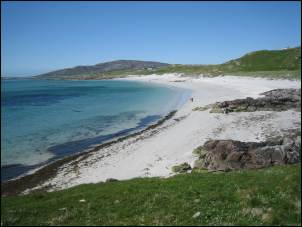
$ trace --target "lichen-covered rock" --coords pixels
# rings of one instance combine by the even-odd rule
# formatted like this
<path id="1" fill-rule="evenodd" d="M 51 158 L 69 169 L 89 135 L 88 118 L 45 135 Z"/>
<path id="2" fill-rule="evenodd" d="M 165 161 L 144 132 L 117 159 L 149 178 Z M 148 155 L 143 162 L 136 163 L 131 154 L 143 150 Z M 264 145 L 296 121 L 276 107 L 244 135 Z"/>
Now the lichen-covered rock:
<path id="1" fill-rule="evenodd" d="M 226 108 L 228 112 L 242 112 L 265 111 L 284 111 L 290 109 L 296 109 L 301 110 L 301 89 L 277 89 L 266 92 L 262 93 L 263 97 L 255 99 L 248 97 L 244 99 L 237 99 L 229 101 L 219 102 L 213 104 L 210 113 L 223 113 Z"/>
<path id="2" fill-rule="evenodd" d="M 186 162 L 179 165 L 174 166 L 172 167 L 172 171 L 176 173 L 184 173 L 190 170 L 191 170 L 191 166 L 187 163 Z"/>
<path id="3" fill-rule="evenodd" d="M 209 109 L 213 106 L 211 105 L 205 105 L 207 106 L 196 107 L 191 110 L 195 111 L 204 111 Z"/>
<path id="4" fill-rule="evenodd" d="M 278 138 L 268 140 L 264 142 L 244 142 L 232 140 L 212 140 L 208 141 L 202 146 L 205 151 L 205 155 L 201 158 L 201 156 L 194 164 L 194 168 L 213 170 L 221 170 L 223 171 L 245 169 L 256 169 L 271 166 L 271 165 L 290 164 L 301 162 L 301 144 L 299 135 L 290 135 L 282 139 Z"/>
<path id="5" fill-rule="evenodd" d="M 294 142 L 295 148 L 295 149 L 300 150 L 301 150 L 301 136 L 297 136 Z"/>
<path id="6" fill-rule="evenodd" d="M 217 107 L 212 107 L 212 110 L 211 108 L 210 113 L 223 113 L 223 110 L 221 108 Z"/>
<path id="7" fill-rule="evenodd" d="M 119 181 L 117 179 L 113 178 L 108 178 L 107 177 L 106 182 L 114 182 Z"/>
<path id="8" fill-rule="evenodd" d="M 206 152 L 206 150 L 202 147 L 204 146 L 200 146 L 198 147 L 193 150 L 193 154 L 198 156 L 199 158 L 203 158 L 205 156 Z"/>
<path id="9" fill-rule="evenodd" d="M 193 168 L 202 169 L 204 165 L 204 160 L 199 158 L 200 159 L 195 160 L 193 167 Z"/>

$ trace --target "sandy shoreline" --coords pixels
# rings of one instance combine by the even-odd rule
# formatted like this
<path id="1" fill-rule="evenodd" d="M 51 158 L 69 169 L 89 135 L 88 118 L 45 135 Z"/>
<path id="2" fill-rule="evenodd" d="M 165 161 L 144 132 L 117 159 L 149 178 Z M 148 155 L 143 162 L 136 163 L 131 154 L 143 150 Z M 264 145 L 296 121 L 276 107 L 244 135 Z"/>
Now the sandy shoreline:
<path id="1" fill-rule="evenodd" d="M 164 122 L 159 126 L 105 147 L 100 148 L 90 154 L 73 159 L 65 162 L 57 169 L 57 173 L 41 185 L 33 189 L 37 189 L 46 187 L 49 191 L 67 188 L 84 183 L 95 183 L 104 181 L 108 178 L 114 178 L 120 180 L 129 179 L 137 177 L 168 177 L 174 174 L 170 171 L 172 166 L 184 162 L 193 163 L 196 158 L 192 153 L 195 147 L 202 145 L 207 139 L 234 139 L 244 141 L 260 141 L 271 135 L 281 135 L 287 130 L 301 128 L 301 113 L 291 110 L 280 112 L 265 111 L 240 113 L 231 113 L 227 115 L 219 114 L 211 114 L 207 111 L 191 111 L 195 107 L 203 106 L 215 102 L 247 97 L 258 97 L 262 92 L 278 88 L 300 88 L 300 81 L 276 80 L 231 76 L 208 78 L 198 78 L 182 77 L 177 74 L 167 74 L 165 75 L 135 76 L 131 76 L 122 80 L 132 80 L 150 83 L 157 83 L 191 90 L 194 101 L 189 101 L 180 108 L 173 117 Z"/>

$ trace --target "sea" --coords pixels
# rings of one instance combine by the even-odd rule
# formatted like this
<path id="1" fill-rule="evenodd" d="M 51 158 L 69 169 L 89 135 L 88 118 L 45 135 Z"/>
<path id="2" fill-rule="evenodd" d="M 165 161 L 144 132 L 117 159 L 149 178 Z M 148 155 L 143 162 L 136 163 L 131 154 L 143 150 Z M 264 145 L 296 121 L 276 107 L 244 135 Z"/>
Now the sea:
<path id="1" fill-rule="evenodd" d="M 93 146 L 142 130 L 166 116 L 169 112 L 179 109 L 188 99 L 190 95 L 189 90 L 152 83 L 121 80 L 87 80 L 79 81 L 17 79 L 19 80 L 1 80 L 1 182 L 6 181 L 25 174 L 29 171 L 56 160 L 85 151 Z"/>

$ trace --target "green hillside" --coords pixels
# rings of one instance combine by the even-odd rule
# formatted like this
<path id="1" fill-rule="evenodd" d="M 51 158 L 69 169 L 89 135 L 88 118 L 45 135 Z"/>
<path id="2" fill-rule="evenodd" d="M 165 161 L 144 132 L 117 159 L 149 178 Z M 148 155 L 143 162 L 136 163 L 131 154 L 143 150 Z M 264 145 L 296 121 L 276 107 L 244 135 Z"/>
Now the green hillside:
<path id="1" fill-rule="evenodd" d="M 1 199 L 1 225 L 301 225 L 301 164 L 293 165 L 279 166 L 258 170 L 227 172 L 182 174 L 167 179 L 151 178 L 143 178 L 123 181 L 83 185 L 61 191 L 49 193 L 38 193 L 25 196 L 5 197 Z"/>
<path id="2" fill-rule="evenodd" d="M 301 69 L 301 48 L 300 47 L 296 48 L 293 48 L 281 50 L 265 50 L 253 52 L 247 54 L 242 57 L 225 63 L 220 66 L 220 69 L 231 72 L 234 71 L 245 71 L 249 72 L 256 71 L 266 71 L 293 70 L 297 70 Z"/>
<path id="3" fill-rule="evenodd" d="M 263 50 L 249 53 L 237 59 L 231 60 L 223 64 L 211 65 L 194 65 L 172 64 L 168 64 L 157 62 L 150 62 L 138 61 L 124 60 L 104 63 L 93 66 L 81 66 L 68 69 L 59 70 L 34 77 L 34 79 L 88 79 L 108 79 L 130 75 L 142 75 L 172 73 L 182 73 L 193 76 L 202 74 L 206 76 L 215 76 L 228 74 L 244 76 L 278 78 L 301 79 L 301 48 L 299 47 L 280 50 Z"/>
<path id="4" fill-rule="evenodd" d="M 124 60 L 118 60 L 116 61 L 107 62 L 89 66 L 80 66 L 58 70 L 35 76 L 36 79 L 86 79 L 86 78 L 90 79 L 95 76 L 102 77 L 102 75 L 109 75 L 113 72 L 128 71 L 135 71 L 144 69 L 148 71 L 148 70 L 152 70 L 170 65 L 166 63 L 155 62 L 151 61 Z"/>
<path id="5" fill-rule="evenodd" d="M 214 65 L 172 65 L 158 69 L 154 72 L 160 74 L 167 73 L 182 73 L 190 75 L 196 75 L 203 74 L 209 76 L 215 76 L 227 74 L 246 76 L 277 78 L 284 78 L 297 79 L 301 78 L 301 47 L 282 50 L 265 50 L 253 52 L 245 55 L 237 59 L 232 60 L 222 64 Z"/>

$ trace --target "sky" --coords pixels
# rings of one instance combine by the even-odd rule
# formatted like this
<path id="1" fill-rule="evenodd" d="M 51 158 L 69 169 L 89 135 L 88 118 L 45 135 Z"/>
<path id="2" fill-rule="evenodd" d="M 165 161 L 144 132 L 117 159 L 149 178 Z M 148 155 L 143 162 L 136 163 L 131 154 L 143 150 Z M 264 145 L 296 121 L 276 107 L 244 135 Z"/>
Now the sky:
<path id="1" fill-rule="evenodd" d="M 13 2 L 5 2 L 1 1 L 1 76 L 30 76 L 48 72 L 53 70 L 82 65 L 92 65 L 103 62 L 122 59 L 137 60 L 147 60 L 178 64 L 218 64 L 243 55 L 252 51 L 264 49 L 279 49 L 300 46 L 301 40 L 301 2 L 295 2 L 134 2 Z"/>

